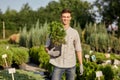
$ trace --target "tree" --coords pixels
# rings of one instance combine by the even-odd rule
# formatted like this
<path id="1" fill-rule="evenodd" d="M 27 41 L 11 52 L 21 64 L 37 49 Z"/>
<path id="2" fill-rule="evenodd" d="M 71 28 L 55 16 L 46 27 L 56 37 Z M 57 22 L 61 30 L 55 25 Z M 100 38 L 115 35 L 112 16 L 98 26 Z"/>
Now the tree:
<path id="1" fill-rule="evenodd" d="M 118 21 L 118 27 L 119 25 L 118 29 L 119 27 L 118 31 L 119 29 L 118 35 L 120 38 L 120 18 L 119 20 L 120 16 L 120 7 L 119 9 L 120 4 L 120 0 L 96 0 L 95 5 L 95 7 L 96 5 L 99 10 L 100 15 L 103 17 L 102 22 L 106 23 L 106 25 L 109 25 L 109 23 L 113 23 L 114 21 Z"/>
<path id="2" fill-rule="evenodd" d="M 28 3 L 25 4 L 23 4 L 23 6 L 20 11 L 18 15 L 19 17 L 19 22 L 18 22 L 20 27 L 24 27 L 25 25 L 29 27 L 30 27 L 30 26 L 33 22 L 32 21 L 34 21 L 34 19 L 31 21 L 31 18 L 35 15 L 30 15 L 34 13 L 32 13 L 33 11 L 31 7 L 30 7 Z"/>
<path id="3" fill-rule="evenodd" d="M 60 6 L 63 8 L 67 8 L 71 10 L 73 15 L 71 16 L 73 16 L 72 21 L 73 25 L 75 21 L 77 21 L 75 22 L 80 24 L 82 28 L 84 28 L 86 23 L 94 22 L 95 19 L 94 18 L 92 12 L 91 14 L 89 10 L 92 9 L 92 5 L 89 3 L 85 1 L 79 0 L 60 0 L 59 3 L 60 1 Z"/>
<path id="4" fill-rule="evenodd" d="M 49 14 L 46 14 L 46 18 L 48 22 L 55 21 L 59 21 L 60 19 L 60 13 L 62 9 L 62 7 L 61 7 L 59 2 L 54 1 L 50 1 L 52 2 L 49 2 L 45 9 L 45 11 Z"/>
<path id="5" fill-rule="evenodd" d="M 0 10 L 0 16 L 2 13 L 1 8 Z"/>
<path id="6" fill-rule="evenodd" d="M 71 10 L 73 15 L 71 16 L 73 16 L 72 21 L 72 26 L 76 20 L 77 23 L 81 23 L 79 24 L 83 27 L 81 28 L 84 28 L 86 23 L 94 22 L 94 20 L 95 20 L 93 16 L 92 17 L 93 13 L 92 15 L 89 10 L 92 9 L 92 5 L 89 3 L 85 1 L 86 2 L 84 2 L 80 0 L 59 0 L 58 2 L 54 1 L 52 1 L 46 6 L 45 10 L 44 14 L 45 12 L 45 18 L 46 16 L 47 20 L 51 22 L 51 21 L 56 20 L 61 20 L 59 19 L 60 17 L 60 13 L 62 9 L 67 8 Z"/>
<path id="7" fill-rule="evenodd" d="M 2 36 L 2 29 L 3 27 L 2 23 L 3 19 L 3 15 L 1 9 L 0 10 L 0 33 L 1 35 L 0 36 Z"/>
<path id="8" fill-rule="evenodd" d="M 11 29 L 15 30 L 16 28 L 16 23 L 17 19 L 16 21 L 17 11 L 15 10 L 13 10 L 8 7 L 6 11 L 3 16 L 3 18 L 6 24 L 6 29 Z"/>
<path id="9" fill-rule="evenodd" d="M 8 6 L 8 8 L 4 14 L 0 15 L 0 18 L 4 18 L 4 19 L 6 23 L 7 28 L 11 30 L 17 30 L 24 27 L 26 25 L 28 30 L 29 28 L 30 30 L 30 26 L 31 28 L 34 23 L 35 25 L 35 23 L 39 18 L 40 23 L 43 24 L 47 21 L 48 23 L 52 21 L 60 21 L 60 11 L 61 13 L 62 9 L 67 8 L 71 10 L 73 15 L 72 14 L 72 18 L 73 16 L 71 24 L 72 27 L 75 21 L 78 25 L 79 23 L 81 27 L 84 28 L 86 23 L 94 22 L 95 18 L 94 20 L 93 14 L 88 10 L 92 9 L 92 5 L 89 3 L 85 1 L 79 0 L 60 0 L 58 1 L 53 1 L 49 2 L 47 6 L 45 7 L 40 7 L 37 11 L 33 11 L 31 7 L 30 7 L 28 3 L 24 4 L 23 5 L 20 11 L 18 12 L 15 10 L 11 10 Z M 1 28 L 1 24 L 0 26 Z"/>

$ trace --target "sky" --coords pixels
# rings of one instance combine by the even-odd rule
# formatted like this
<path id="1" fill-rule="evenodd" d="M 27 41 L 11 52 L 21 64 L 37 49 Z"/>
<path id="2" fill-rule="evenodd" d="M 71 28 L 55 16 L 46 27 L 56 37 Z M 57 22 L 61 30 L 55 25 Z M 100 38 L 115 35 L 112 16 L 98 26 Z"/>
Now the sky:
<path id="1" fill-rule="evenodd" d="M 14 9 L 18 11 L 22 8 L 23 4 L 25 4 L 28 3 L 29 5 L 33 10 L 36 10 L 42 6 L 45 7 L 51 1 L 53 1 L 53 0 L 0 0 L 0 8 L 2 12 L 5 12 L 9 6 L 10 9 Z M 55 0 L 54 1 L 55 1 Z"/>
<path id="2" fill-rule="evenodd" d="M 34 10 L 36 10 L 41 7 L 45 7 L 50 1 L 59 1 L 57 0 L 0 0 L 0 8 L 3 13 L 7 10 L 8 6 L 10 9 L 14 9 L 18 11 L 22 8 L 23 4 L 24 4 L 28 3 L 30 7 Z M 92 2 L 96 0 L 84 0 L 82 1 L 87 1 Z"/>

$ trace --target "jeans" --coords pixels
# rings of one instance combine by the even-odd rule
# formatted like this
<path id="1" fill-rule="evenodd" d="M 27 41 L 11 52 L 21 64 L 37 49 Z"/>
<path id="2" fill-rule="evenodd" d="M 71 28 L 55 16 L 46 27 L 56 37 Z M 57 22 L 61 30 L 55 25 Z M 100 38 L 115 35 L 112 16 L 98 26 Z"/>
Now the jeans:
<path id="1" fill-rule="evenodd" d="M 75 80 L 75 74 L 76 66 L 75 66 L 71 68 L 60 68 L 55 66 L 52 74 L 52 79 L 50 80 L 61 80 L 63 74 L 64 72 L 66 76 L 66 80 Z"/>

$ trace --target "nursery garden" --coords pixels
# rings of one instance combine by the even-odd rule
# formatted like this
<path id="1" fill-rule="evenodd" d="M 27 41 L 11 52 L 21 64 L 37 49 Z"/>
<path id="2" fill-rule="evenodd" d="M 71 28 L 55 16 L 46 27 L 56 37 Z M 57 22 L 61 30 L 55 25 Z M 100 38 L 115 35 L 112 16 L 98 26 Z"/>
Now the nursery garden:
<path id="1" fill-rule="evenodd" d="M 11 67 L 16 68 L 16 73 L 14 73 L 15 79 L 19 78 L 19 80 L 40 80 L 40 78 L 44 80 L 45 76 L 49 78 L 52 71 L 52 67 L 49 63 L 49 56 L 44 49 L 44 45 L 47 37 L 49 35 L 48 32 L 48 24 L 47 22 L 43 24 L 45 25 L 40 26 L 39 19 L 34 26 L 29 30 L 27 30 L 25 26 L 19 33 L 19 35 L 17 34 L 8 39 L 2 40 L 0 42 L 0 55 L 1 55 L 0 59 L 1 73 L 0 71 L 1 80 L 3 79 L 7 80 L 12 76 L 8 73 L 7 69 L 8 69 Z M 82 45 L 83 53 L 83 57 L 84 73 L 81 77 L 79 74 L 79 64 L 76 65 L 76 80 L 98 80 L 100 77 L 100 80 L 119 80 L 120 78 L 120 50 L 120 40 L 112 35 L 112 34 L 107 33 L 107 31 L 104 24 L 97 24 L 99 25 L 91 24 L 87 24 L 84 30 L 81 30 L 79 25 L 76 25 L 76 23 L 73 27 L 78 30 L 81 39 Z M 26 64 L 29 62 L 33 63 L 37 65 L 38 65 L 39 68 L 45 69 L 46 70 L 44 72 L 48 73 L 48 74 L 40 77 L 40 73 L 39 76 L 33 72 L 25 71 L 21 69 L 20 69 L 22 65 L 24 68 L 24 64 Z M 3 55 L 5 54 L 7 55 L 6 59 L 7 65 L 6 65 Z M 103 73 L 99 76 L 100 73 L 99 72 L 97 77 L 97 70 L 98 72 L 100 71 Z M 65 75 L 63 78 L 63 80 L 65 79 Z"/>
<path id="2" fill-rule="evenodd" d="M 79 75 L 79 65 L 77 61 L 76 64 L 76 76 L 75 80 L 120 80 L 120 18 L 119 20 L 120 15 L 119 13 L 120 9 L 119 8 L 120 4 L 119 0 L 110 1 L 106 0 L 96 0 L 93 5 L 85 1 L 80 0 L 70 0 L 66 1 L 62 0 L 57 1 L 52 1 L 45 7 L 41 7 L 37 10 L 36 11 L 32 10 L 28 3 L 24 5 L 18 13 L 16 10 L 11 10 L 9 7 L 4 14 L 0 9 L 0 80 L 50 80 L 51 75 L 53 67 L 52 66 L 49 62 L 50 57 L 47 52 L 46 54 L 45 48 L 44 50 L 46 40 L 49 35 L 49 24 L 53 21 L 60 22 L 60 11 L 65 8 L 67 8 L 71 9 L 73 16 L 71 23 L 71 27 L 75 28 L 78 32 L 79 33 L 82 45 L 82 49 L 83 65 L 84 71 L 83 75 Z M 98 11 L 103 18 L 101 22 L 97 23 L 95 18 L 95 14 L 92 10 L 94 6 L 98 7 Z M 35 64 L 40 69 L 35 71 L 29 70 L 28 71 L 26 66 L 30 63 Z M 112 29 L 108 31 L 107 26 L 113 23 L 111 22 L 117 22 L 118 28 L 117 30 Z M 65 80 L 65 73 L 62 78 L 62 80 Z M 109 4 L 103 5 L 103 2 Z"/>

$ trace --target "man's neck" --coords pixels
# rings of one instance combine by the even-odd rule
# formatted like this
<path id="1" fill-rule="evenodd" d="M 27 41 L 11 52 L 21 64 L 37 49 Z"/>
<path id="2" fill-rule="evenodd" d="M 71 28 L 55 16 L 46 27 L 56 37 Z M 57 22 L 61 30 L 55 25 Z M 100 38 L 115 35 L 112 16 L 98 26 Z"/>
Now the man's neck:
<path id="1" fill-rule="evenodd" d="M 70 26 L 71 25 L 64 25 L 64 29 L 67 30 Z"/>

